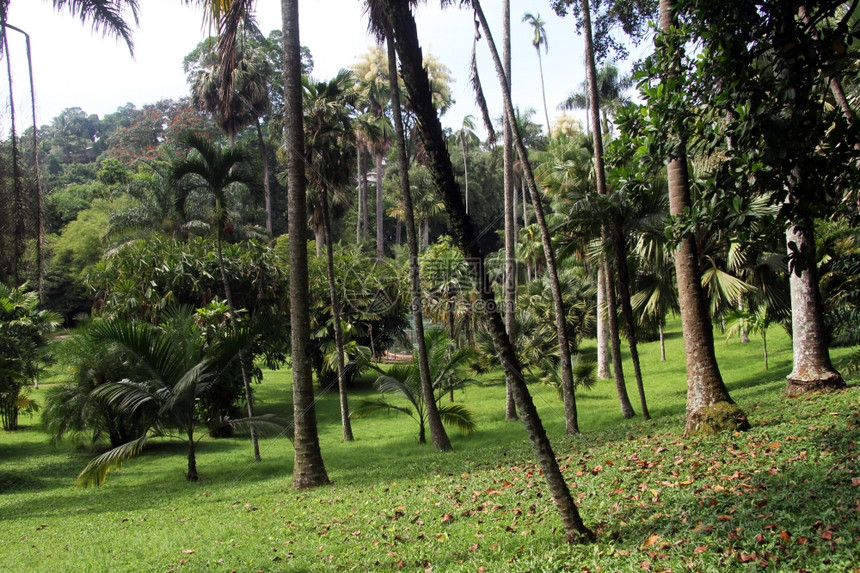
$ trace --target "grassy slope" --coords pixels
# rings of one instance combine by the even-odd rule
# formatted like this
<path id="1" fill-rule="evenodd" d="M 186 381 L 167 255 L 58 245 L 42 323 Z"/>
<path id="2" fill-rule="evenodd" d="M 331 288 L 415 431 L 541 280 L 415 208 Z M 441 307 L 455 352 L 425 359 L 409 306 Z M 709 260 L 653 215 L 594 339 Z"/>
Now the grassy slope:
<path id="1" fill-rule="evenodd" d="M 403 414 L 354 421 L 355 443 L 341 444 L 336 394 L 322 394 L 318 404 L 323 452 L 333 486 L 301 493 L 290 489 L 292 451 L 288 439 L 269 438 L 262 442 L 264 463 L 252 464 L 250 444 L 242 440 L 204 440 L 199 450 L 200 484 L 185 483 L 183 445 L 160 443 L 110 477 L 101 489 L 75 489 L 72 481 L 91 456 L 68 445 L 51 448 L 35 420 L 18 433 L 0 433 L 0 569 L 10 571 L 306 571 L 310 570 L 505 571 L 761 570 L 860 571 L 860 465 L 856 444 L 860 435 L 860 401 L 856 384 L 838 395 L 788 400 L 782 393 L 790 364 L 790 342 L 781 332 L 771 331 L 771 371 L 764 373 L 760 343 L 716 342 L 720 365 L 732 395 L 746 410 L 754 427 L 749 433 L 698 440 L 682 438 L 685 386 L 678 324 L 669 338 L 669 361 L 660 363 L 657 343 L 644 344 L 641 351 L 652 422 L 621 420 L 613 385 L 607 381 L 578 399 L 583 436 L 564 437 L 561 404 L 550 388 L 532 385 L 537 404 L 587 523 L 598 531 L 599 542 L 586 546 L 567 546 L 561 541 L 560 524 L 520 424 L 503 420 L 503 386 L 489 382 L 456 395 L 477 413 L 479 432 L 470 436 L 452 435 L 455 452 L 441 455 L 416 443 L 417 425 Z M 269 373 L 258 391 L 264 410 L 282 414 L 290 409 L 287 371 Z M 631 401 L 638 403 L 629 367 Z"/>

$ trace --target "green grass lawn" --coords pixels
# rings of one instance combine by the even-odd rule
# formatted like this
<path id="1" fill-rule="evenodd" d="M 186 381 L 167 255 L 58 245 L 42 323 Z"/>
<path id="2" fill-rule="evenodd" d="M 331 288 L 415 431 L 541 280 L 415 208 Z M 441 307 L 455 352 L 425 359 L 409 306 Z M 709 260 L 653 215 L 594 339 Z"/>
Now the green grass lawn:
<path id="1" fill-rule="evenodd" d="M 253 463 L 250 443 L 245 439 L 203 440 L 198 451 L 199 484 L 185 482 L 185 450 L 181 443 L 157 443 L 110 475 L 102 488 L 79 489 L 72 482 L 93 454 L 66 443 L 52 448 L 37 419 L 22 418 L 23 430 L 0 433 L 0 570 L 13 572 L 144 571 L 603 571 L 860 571 L 860 394 L 854 381 L 846 392 L 791 399 L 782 393 L 791 364 L 790 341 L 776 327 L 770 331 L 771 371 L 764 371 L 760 339 L 747 344 L 717 338 L 716 350 L 725 381 L 734 399 L 746 410 L 754 429 L 741 434 L 692 439 L 682 437 L 685 378 L 679 323 L 669 333 L 667 363 L 660 362 L 658 343 L 642 344 L 643 373 L 653 420 L 622 420 L 613 383 L 606 381 L 578 397 L 582 436 L 565 437 L 561 402 L 551 388 L 532 384 L 534 398 L 586 523 L 599 533 L 596 544 L 565 545 L 560 523 L 521 424 L 504 421 L 504 386 L 491 378 L 454 395 L 474 411 L 480 428 L 469 437 L 451 432 L 454 453 L 438 454 L 417 442 L 417 423 L 401 413 L 353 421 L 356 442 L 342 444 L 336 393 L 321 393 L 317 405 L 323 454 L 333 486 L 298 492 L 291 488 L 292 450 L 288 439 L 271 437 L 261 441 L 263 463 Z M 268 372 L 258 390 L 261 413 L 290 413 L 289 372 Z M 629 394 L 638 412 L 632 368 L 627 364 Z M 373 394 L 365 385 L 352 392 L 351 399 Z M 837 359 L 848 350 L 834 350 Z"/>

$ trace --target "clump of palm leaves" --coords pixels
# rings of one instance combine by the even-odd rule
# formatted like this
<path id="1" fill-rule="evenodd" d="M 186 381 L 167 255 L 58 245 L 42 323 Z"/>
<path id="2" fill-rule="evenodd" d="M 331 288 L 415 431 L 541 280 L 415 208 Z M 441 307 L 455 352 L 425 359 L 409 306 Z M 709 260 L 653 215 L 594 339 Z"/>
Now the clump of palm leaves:
<path id="1" fill-rule="evenodd" d="M 135 417 L 142 411 L 151 412 L 140 435 L 93 459 L 78 476 L 77 483 L 82 486 L 102 484 L 111 469 L 118 469 L 125 460 L 140 453 L 151 438 L 160 437 L 179 439 L 188 446 L 188 470 L 185 477 L 190 481 L 197 481 L 196 446 L 199 439 L 195 434 L 196 427 L 203 422 L 199 404 L 223 377 L 235 373 L 233 366 L 252 339 L 252 334 L 244 329 L 236 332 L 226 327 L 223 336 L 212 338 L 207 336 L 190 307 L 168 308 L 160 325 L 140 321 L 111 318 L 94 323 L 90 328 L 90 335 L 123 358 L 127 368 L 123 379 L 98 385 L 90 394 L 126 416 Z M 270 415 L 236 420 L 222 419 L 223 424 L 260 429 L 280 429 L 286 424 Z"/>
<path id="2" fill-rule="evenodd" d="M 426 330 L 424 342 L 428 353 L 428 359 L 436 404 L 442 422 L 452 426 L 467 434 L 475 431 L 477 426 L 471 411 L 463 405 L 443 401 L 443 397 L 473 381 L 468 375 L 467 370 L 474 357 L 474 350 L 468 347 L 457 348 L 443 329 L 435 328 Z M 389 412 L 393 410 L 407 414 L 419 423 L 419 443 L 426 443 L 427 413 L 422 391 L 416 352 L 411 363 L 394 365 L 386 371 L 381 371 L 374 385 L 382 395 L 379 399 L 361 400 L 349 416 L 352 418 L 362 418 L 384 411 Z M 395 402 L 388 398 L 393 395 L 406 400 Z"/>
<path id="3" fill-rule="evenodd" d="M 597 382 L 596 365 L 594 361 L 585 358 L 579 353 L 571 354 L 571 364 L 573 375 L 574 387 L 578 390 L 589 390 L 593 388 Z M 541 381 L 545 384 L 556 387 L 559 399 L 563 394 L 562 387 L 562 378 L 561 363 L 556 360 L 545 359 L 542 363 L 541 376 Z"/>

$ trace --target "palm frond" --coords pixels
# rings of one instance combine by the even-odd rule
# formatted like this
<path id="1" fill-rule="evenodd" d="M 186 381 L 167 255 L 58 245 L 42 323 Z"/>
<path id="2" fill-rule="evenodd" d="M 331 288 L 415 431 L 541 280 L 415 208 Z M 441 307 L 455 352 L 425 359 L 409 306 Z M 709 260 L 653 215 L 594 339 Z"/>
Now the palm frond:
<path id="1" fill-rule="evenodd" d="M 149 434 L 145 434 L 144 436 L 115 448 L 90 461 L 78 476 L 75 483 L 80 487 L 88 487 L 92 485 L 99 486 L 103 484 L 107 474 L 113 469 L 119 470 L 124 461 L 129 458 L 140 453 L 149 438 Z"/>
<path id="2" fill-rule="evenodd" d="M 440 417 L 443 423 L 453 426 L 463 433 L 468 434 L 477 430 L 477 424 L 471 411 L 461 404 L 446 404 L 440 406 L 438 409 Z"/>

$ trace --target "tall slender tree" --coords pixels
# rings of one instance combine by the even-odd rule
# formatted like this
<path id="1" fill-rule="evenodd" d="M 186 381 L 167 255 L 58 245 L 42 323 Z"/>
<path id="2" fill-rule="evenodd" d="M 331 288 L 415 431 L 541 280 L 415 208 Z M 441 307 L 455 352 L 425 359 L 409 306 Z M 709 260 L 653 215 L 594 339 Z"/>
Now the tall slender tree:
<path id="1" fill-rule="evenodd" d="M 386 25 L 384 32 L 389 64 L 389 83 L 393 116 L 394 120 L 398 165 L 401 173 L 400 180 L 400 189 L 403 202 L 408 244 L 411 299 L 417 351 L 419 378 L 432 442 L 436 451 L 451 451 L 452 445 L 444 427 L 435 397 L 427 346 L 425 342 L 422 303 L 423 298 L 419 272 L 419 255 L 417 231 L 415 222 L 411 187 L 409 183 L 409 165 L 397 69 L 397 57 L 394 45 L 394 37 L 390 25 Z M 374 20 L 386 24 L 387 20 L 379 18 Z"/>
<path id="2" fill-rule="evenodd" d="M 541 45 L 548 54 L 548 42 L 545 27 L 546 22 L 543 21 L 539 13 L 533 14 L 527 11 L 523 16 L 522 21 L 528 23 L 533 29 L 533 33 L 532 44 L 537 52 L 541 82 L 542 97 L 545 115 L 546 127 L 547 134 L 550 134 L 551 130 L 545 92 L 545 85 L 542 66 L 541 49 Z"/>
<path id="3" fill-rule="evenodd" d="M 343 329 L 341 323 L 341 308 L 337 289 L 334 262 L 334 243 L 332 233 L 330 201 L 329 193 L 339 191 L 348 185 L 352 172 L 353 154 L 355 150 L 353 125 L 350 117 L 358 96 L 354 89 L 352 74 L 345 69 L 327 82 L 314 83 L 308 79 L 305 85 L 305 117 L 307 172 L 309 186 L 317 190 L 319 195 L 315 207 L 321 211 L 321 215 L 326 254 L 327 274 L 336 352 L 336 364 L 341 415 L 343 441 L 350 442 L 354 439 L 349 415 Z"/>
<path id="4" fill-rule="evenodd" d="M 605 244 L 611 232 L 613 240 L 609 241 L 613 246 L 619 298 L 635 374 L 643 417 L 647 420 L 650 419 L 645 396 L 639 360 L 635 325 L 630 298 L 629 274 L 627 268 L 626 238 L 623 233 L 623 227 L 616 220 L 614 225 L 604 224 L 601 233 Z M 598 90 L 598 77 L 595 61 L 590 5 L 588 0 L 581 0 L 581 13 L 585 46 L 589 99 L 591 103 L 591 114 L 596 180 L 599 194 L 605 196 L 609 193 L 606 177 L 603 148 L 603 131 L 600 125 L 600 94 Z M 613 359 L 616 384 L 623 384 L 623 374 L 620 361 Z M 607 312 L 614 316 L 616 312 L 614 293 L 607 293 Z M 609 322 L 615 325 L 616 332 L 611 333 L 612 344 L 616 345 L 619 340 L 617 329 L 617 320 Z M 615 281 L 607 282 L 606 288 L 614 288 Z M 618 354 L 618 350 L 613 348 L 613 355 Z M 622 397 L 622 410 L 625 410 L 624 401 Z"/>
<path id="5" fill-rule="evenodd" d="M 553 297 L 562 376 L 562 390 L 565 407 L 566 433 L 571 434 L 579 433 L 571 359 L 571 352 L 564 320 L 565 312 L 561 292 L 555 254 L 541 202 L 541 198 L 536 186 L 527 151 L 515 120 L 515 113 L 512 103 L 503 64 L 497 50 L 488 24 L 478 1 L 473 0 L 472 4 L 489 46 L 494 61 L 501 86 L 506 115 L 511 123 L 513 139 L 523 173 L 523 178 L 529 189 L 536 220 L 540 232 L 546 266 L 546 271 Z"/>
<path id="6" fill-rule="evenodd" d="M 513 140 L 510 121 L 507 115 L 503 113 L 503 146 L 504 240 L 505 260 L 504 307 L 505 327 L 512 344 L 516 337 L 517 260 L 516 255 L 517 238 L 516 223 L 516 187 L 514 173 L 514 161 Z M 506 81 L 510 89 L 512 76 L 510 0 L 503 0 L 503 55 Z M 514 382 L 510 375 L 506 374 L 506 420 L 517 420 L 516 402 L 514 398 L 513 387 Z"/>
<path id="7" fill-rule="evenodd" d="M 229 223 L 227 201 L 230 188 L 235 185 L 248 184 L 249 180 L 247 173 L 241 170 L 242 164 L 247 158 L 245 154 L 235 148 L 225 149 L 196 134 L 191 134 L 183 141 L 192 149 L 185 159 L 177 161 L 172 168 L 172 178 L 179 183 L 186 182 L 191 184 L 182 186 L 177 201 L 180 210 L 184 211 L 189 194 L 193 191 L 202 191 L 211 195 L 214 202 L 214 220 L 216 240 L 216 251 L 223 288 L 229 311 L 234 335 L 238 335 L 239 330 L 238 319 L 229 280 L 225 268 L 222 245 L 224 232 Z M 253 416 L 253 396 L 247 366 L 244 359 L 240 359 L 240 367 L 249 419 Z M 252 427 L 251 437 L 255 461 L 261 461 L 257 432 Z"/>
<path id="8" fill-rule="evenodd" d="M 433 175 L 450 217 L 453 230 L 466 256 L 471 259 L 471 268 L 480 298 L 486 306 L 489 331 L 504 368 L 512 373 L 518 408 L 562 520 L 566 536 L 571 541 L 582 538 L 593 539 L 594 535 L 583 523 L 563 476 L 524 379 L 518 357 L 505 330 L 484 265 L 484 257 L 471 221 L 466 214 L 462 196 L 456 181 L 437 112 L 432 100 L 429 81 L 423 65 L 415 21 L 409 3 L 392 0 L 369 0 L 376 9 L 371 11 L 372 16 L 385 17 L 394 34 L 395 45 L 401 64 L 401 72 L 409 97 L 411 108 L 419 123 L 420 133 Z"/>
<path id="9" fill-rule="evenodd" d="M 293 381 L 294 448 L 293 487 L 303 489 L 324 485 L 329 483 L 319 443 L 310 357 L 307 351 L 310 341 L 308 262 L 307 244 L 305 239 L 307 226 L 306 185 L 304 162 L 304 137 L 302 102 L 302 74 L 298 0 L 281 0 L 283 27 L 284 54 L 285 126 L 284 139 L 287 150 L 286 162 L 287 172 L 290 275 L 290 316 Z"/>

